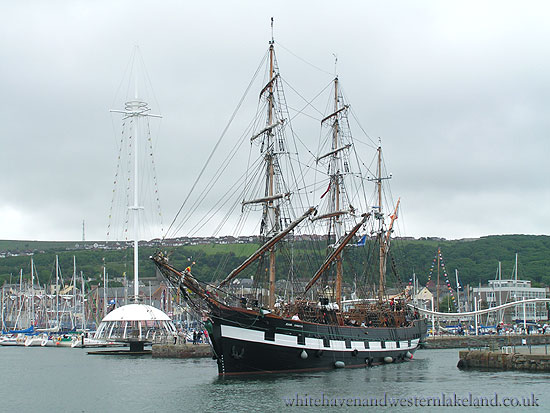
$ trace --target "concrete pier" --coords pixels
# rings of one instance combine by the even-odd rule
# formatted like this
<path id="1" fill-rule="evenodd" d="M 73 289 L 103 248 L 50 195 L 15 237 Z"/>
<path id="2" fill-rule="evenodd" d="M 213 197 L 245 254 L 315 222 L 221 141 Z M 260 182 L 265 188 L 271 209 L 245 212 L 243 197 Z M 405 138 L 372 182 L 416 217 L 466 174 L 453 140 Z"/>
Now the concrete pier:
<path id="1" fill-rule="evenodd" d="M 513 347 L 506 347 L 499 351 L 475 350 L 465 350 L 459 352 L 459 360 L 457 367 L 462 369 L 475 368 L 489 369 L 512 370 L 545 371 L 550 371 L 550 356 L 547 347 L 537 348 L 527 348 L 523 347 L 518 351 L 514 351 Z"/>
<path id="2" fill-rule="evenodd" d="M 187 343 L 183 344 L 154 344 L 152 347 L 152 358 L 193 358 L 212 357 L 212 352 L 209 344 L 190 344 Z"/>

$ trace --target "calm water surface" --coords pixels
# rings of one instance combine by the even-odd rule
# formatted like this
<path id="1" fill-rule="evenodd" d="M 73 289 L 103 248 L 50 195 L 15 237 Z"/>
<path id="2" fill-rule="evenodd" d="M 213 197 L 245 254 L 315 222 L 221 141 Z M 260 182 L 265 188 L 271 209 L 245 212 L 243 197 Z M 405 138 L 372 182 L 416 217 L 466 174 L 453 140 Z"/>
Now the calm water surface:
<path id="1" fill-rule="evenodd" d="M 520 411 L 550 411 L 549 374 L 493 371 L 461 371 L 457 369 L 458 350 L 419 350 L 412 362 L 361 369 L 349 369 L 311 374 L 294 374 L 263 377 L 218 379 L 215 361 L 209 359 L 187 360 L 87 355 L 85 349 L 51 348 L 0 347 L 0 410 L 8 412 L 157 412 L 220 411 L 229 412 L 330 411 L 398 411 L 407 412 L 430 411 L 471 411 L 475 410 L 510 411 L 517 409 L 500 407 L 432 407 L 408 406 L 380 407 L 356 406 L 372 399 L 382 400 L 385 396 L 389 405 L 390 398 L 401 397 L 414 402 L 414 398 L 441 397 L 443 392 L 448 398 L 473 396 L 494 399 L 496 392 L 500 401 L 505 397 L 531 400 L 533 393 L 541 407 L 519 408 Z M 344 406 L 338 407 L 289 407 L 288 403 L 323 402 L 323 396 L 327 404 L 335 402 Z"/>

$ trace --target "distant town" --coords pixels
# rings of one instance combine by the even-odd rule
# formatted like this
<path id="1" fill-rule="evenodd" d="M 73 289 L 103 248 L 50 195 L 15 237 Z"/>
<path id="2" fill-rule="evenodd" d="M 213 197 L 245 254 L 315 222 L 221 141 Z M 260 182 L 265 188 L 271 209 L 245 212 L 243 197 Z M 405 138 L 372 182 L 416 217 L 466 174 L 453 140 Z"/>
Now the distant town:
<path id="1" fill-rule="evenodd" d="M 74 242 L 68 241 L 13 241 L 13 245 L 9 246 L 10 241 L 4 241 L 7 245 L 0 249 L 0 258 L 16 256 L 31 256 L 37 253 L 45 253 L 47 249 L 42 246 L 46 244 L 50 250 L 54 248 L 59 251 L 90 250 L 122 250 L 133 246 L 133 241 L 78 241 Z M 220 244 L 259 244 L 261 241 L 259 236 L 222 236 L 218 237 L 182 237 L 166 239 L 157 238 L 150 240 L 139 241 L 139 245 L 143 247 L 176 247 L 197 245 Z M 327 241 L 328 237 L 325 233 L 324 235 L 302 235 L 288 236 L 295 241 Z M 447 241 L 447 238 L 437 237 L 395 237 L 394 240 L 416 241 L 433 241 L 438 242 Z M 480 238 L 465 238 L 454 241 L 467 242 L 475 241 Z"/>

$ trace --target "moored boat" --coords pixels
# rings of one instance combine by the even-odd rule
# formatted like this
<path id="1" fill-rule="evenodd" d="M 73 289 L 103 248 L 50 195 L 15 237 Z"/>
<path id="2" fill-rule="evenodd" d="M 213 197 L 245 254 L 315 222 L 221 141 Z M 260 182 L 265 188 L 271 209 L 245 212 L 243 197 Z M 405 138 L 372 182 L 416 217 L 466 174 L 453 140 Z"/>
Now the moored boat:
<path id="1" fill-rule="evenodd" d="M 40 345 L 43 347 L 54 347 L 55 345 L 55 341 L 54 336 L 53 336 L 46 334 L 43 337 Z"/>
<path id="2" fill-rule="evenodd" d="M 122 347 L 127 345 L 127 344 L 110 340 L 98 339 L 91 337 L 86 337 L 82 335 L 73 337 L 71 347 L 74 348 L 78 348 L 111 347 Z"/>
<path id="3" fill-rule="evenodd" d="M 290 122 L 288 113 L 284 106 L 284 94 L 272 39 L 269 46 L 267 80 L 260 93 L 261 105 L 256 112 L 264 117 L 250 122 L 257 128 L 249 141 L 260 148 L 259 162 L 253 164 L 260 180 L 247 182 L 242 192 L 241 212 L 248 209 L 262 211 L 260 230 L 261 246 L 217 285 L 201 282 L 192 272 L 192 265 L 181 271 L 170 263 L 168 254 L 157 252 L 152 258 L 162 274 L 198 313 L 205 314 L 205 322 L 220 375 L 225 375 L 324 370 L 345 367 L 359 367 L 410 360 L 427 332 L 427 323 L 408 307 L 405 289 L 392 299 L 386 292 L 386 265 L 389 258 L 391 233 L 398 214 L 399 199 L 388 216 L 389 224 L 384 223 L 382 182 L 390 178 L 383 175 L 381 146 L 376 151 L 376 177 L 363 179 L 357 186 L 345 183 L 360 174 L 351 170 L 355 155 L 350 131 L 346 129 L 349 105 L 344 104 L 338 78 L 334 79 L 329 113 L 322 116 L 321 127 L 329 127 L 328 136 L 322 142 L 329 147 L 315 157 L 315 169 L 328 171 L 326 180 L 309 185 L 316 188 L 326 188 L 314 207 L 290 206 L 290 198 L 296 195 L 286 185 L 297 180 L 291 167 L 288 176 L 284 176 L 282 156 L 290 154 L 283 134 Z M 313 247 L 321 250 L 320 240 L 327 241 L 322 260 L 307 283 L 302 284 L 292 297 L 282 297 L 276 293 L 276 267 L 281 265 L 278 258 L 285 242 L 297 244 L 303 240 L 301 229 L 309 225 Z M 345 265 L 348 246 L 365 244 L 367 238 L 372 240 L 378 252 L 372 271 L 378 285 L 377 294 L 356 300 L 345 308 L 342 296 L 344 275 L 351 267 Z M 255 284 L 254 294 L 237 296 L 231 285 L 245 269 Z M 285 264 L 286 273 L 290 276 L 303 271 L 296 263 L 297 248 L 289 250 Z M 376 194 L 372 203 L 367 205 L 366 196 L 356 195 L 355 190 L 364 189 L 364 181 L 374 181 Z M 319 238 L 317 230 L 322 227 L 327 237 Z M 300 259 L 309 262 L 313 254 Z M 257 264 L 257 271 L 251 271 L 252 264 Z M 299 217 L 294 217 L 295 211 L 302 211 Z"/>
<path id="4" fill-rule="evenodd" d="M 25 342 L 27 336 L 25 334 L 21 333 L 16 333 L 18 334 L 6 334 L 1 336 L 0 339 L 0 345 L 5 346 L 22 346 L 26 343 Z"/>
<path id="5" fill-rule="evenodd" d="M 71 347 L 73 341 L 73 337 L 68 335 L 62 335 L 60 336 L 55 336 L 53 339 L 53 343 L 55 347 Z"/>
<path id="6" fill-rule="evenodd" d="M 41 346 L 41 344 L 45 337 L 47 337 L 47 334 L 43 333 L 44 334 L 36 334 L 27 336 L 27 337 L 24 344 L 26 347 L 37 346 Z"/>

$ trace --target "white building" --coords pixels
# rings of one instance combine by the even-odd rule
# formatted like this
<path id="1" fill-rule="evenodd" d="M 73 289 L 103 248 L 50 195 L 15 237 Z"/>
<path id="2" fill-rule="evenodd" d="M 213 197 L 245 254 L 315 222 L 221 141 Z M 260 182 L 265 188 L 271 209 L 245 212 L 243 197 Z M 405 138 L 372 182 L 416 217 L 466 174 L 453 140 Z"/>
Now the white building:
<path id="1" fill-rule="evenodd" d="M 473 294 L 474 298 L 481 299 L 481 308 L 490 308 L 503 304 L 516 301 L 520 301 L 524 299 L 542 298 L 546 298 L 546 288 L 531 287 L 531 281 L 523 280 L 507 279 L 509 280 L 490 280 L 488 286 L 473 288 Z M 503 310 L 498 313 L 493 313 L 492 322 L 500 322 L 511 323 L 517 320 L 523 320 L 523 305 L 520 305 Z M 548 311 L 545 303 L 529 303 L 525 305 L 525 317 L 527 321 L 539 321 L 548 319 Z"/>

